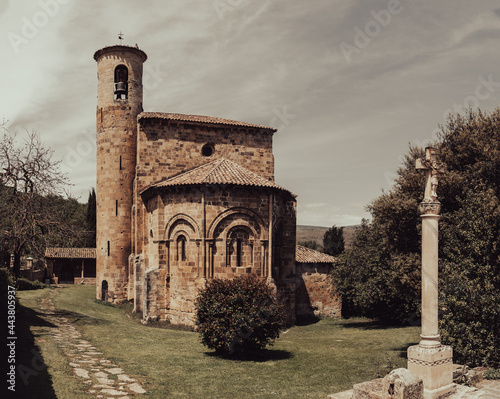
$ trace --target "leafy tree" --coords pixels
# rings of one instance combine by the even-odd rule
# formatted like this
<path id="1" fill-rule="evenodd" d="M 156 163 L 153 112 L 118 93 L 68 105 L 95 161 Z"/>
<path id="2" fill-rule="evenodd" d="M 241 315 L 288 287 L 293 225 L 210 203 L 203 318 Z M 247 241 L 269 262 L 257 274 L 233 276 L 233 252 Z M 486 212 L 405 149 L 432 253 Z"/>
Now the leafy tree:
<path id="1" fill-rule="evenodd" d="M 441 225 L 440 255 L 442 260 L 440 273 L 442 314 L 440 322 L 444 342 L 453 345 L 455 360 L 472 365 L 487 365 L 500 367 L 500 178 L 500 108 L 489 114 L 469 111 L 466 115 L 456 115 L 450 118 L 442 133 L 441 156 L 448 170 L 446 178 L 443 182 L 443 215 Z"/>
<path id="2" fill-rule="evenodd" d="M 297 244 L 313 250 L 319 250 L 317 242 L 313 240 L 311 240 L 307 241 L 300 242 Z"/>
<path id="3" fill-rule="evenodd" d="M 45 246 L 58 247 L 84 247 L 89 246 L 89 240 L 90 232 L 87 231 L 85 224 L 85 215 L 86 205 L 79 203 L 75 198 L 65 198 L 55 195 L 51 195 L 44 198 L 46 208 L 51 210 L 60 222 L 60 225 L 56 225 L 48 229 L 40 246 L 45 250 Z"/>
<path id="4" fill-rule="evenodd" d="M 457 212 L 447 214 L 444 222 L 448 226 L 443 232 L 442 246 L 443 260 L 441 264 L 441 295 L 442 313 L 440 323 L 443 342 L 452 345 L 456 361 L 477 366 L 484 365 L 493 365 L 498 367 L 500 360 L 500 265 L 499 259 L 500 206 L 499 197 L 494 194 L 494 190 L 480 184 L 472 190 L 467 190 L 465 197 L 459 199 Z"/>
<path id="5" fill-rule="evenodd" d="M 96 193 L 93 187 L 89 194 L 86 211 L 86 217 L 85 222 L 86 228 L 89 234 L 88 247 L 96 247 Z"/>
<path id="6" fill-rule="evenodd" d="M 470 110 L 464 115 L 451 115 L 445 126 L 441 126 L 440 138 L 433 144 L 446 167 L 445 173 L 440 176 L 438 193 L 442 206 L 440 226 L 440 320 L 442 341 L 453 346 L 456 360 L 471 365 L 489 365 L 498 367 L 500 363 L 500 285 L 500 128 L 500 108 L 489 114 Z M 418 204 L 423 198 L 424 174 L 415 169 L 415 160 L 424 155 L 424 148 L 410 147 L 397 174 L 393 187 L 370 203 L 367 208 L 373 217 L 371 222 L 365 222 L 355 238 L 352 248 L 338 257 L 333 273 L 334 285 L 343 298 L 346 312 L 400 322 L 416 320 L 419 311 L 421 226 Z"/>
<path id="7" fill-rule="evenodd" d="M 272 289 L 264 280 L 252 275 L 247 275 L 230 280 L 216 278 L 207 282 L 206 287 L 200 291 L 196 301 L 196 311 L 197 319 L 196 323 L 202 344 L 222 354 L 246 355 L 253 354 L 273 342 L 279 335 L 280 330 L 284 328 L 284 315 L 283 308 L 278 302 Z"/>
<path id="8" fill-rule="evenodd" d="M 330 229 L 325 232 L 323 239 L 323 244 L 324 252 L 333 256 L 337 256 L 344 251 L 343 227 L 338 228 L 334 224 Z"/>
<path id="9" fill-rule="evenodd" d="M 376 225 L 365 220 L 358 231 L 351 248 L 338 257 L 332 272 L 333 283 L 336 291 L 342 298 L 342 312 L 344 317 L 349 317 L 355 315 L 381 319 L 388 322 L 405 323 L 414 319 L 418 306 L 420 297 L 419 264 L 420 258 L 418 254 L 392 252 L 387 244 L 387 238 Z"/>

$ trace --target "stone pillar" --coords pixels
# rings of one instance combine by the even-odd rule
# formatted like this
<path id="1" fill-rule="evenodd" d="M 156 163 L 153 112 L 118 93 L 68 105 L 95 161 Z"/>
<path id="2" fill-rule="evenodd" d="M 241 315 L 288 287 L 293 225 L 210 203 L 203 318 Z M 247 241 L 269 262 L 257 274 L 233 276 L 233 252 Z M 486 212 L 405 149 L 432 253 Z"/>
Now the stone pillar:
<path id="1" fill-rule="evenodd" d="M 435 347 L 440 346 L 438 326 L 438 226 L 439 214 L 433 213 L 425 213 L 421 215 L 422 219 L 422 296 L 421 300 L 422 306 L 422 319 L 421 326 L 422 330 L 421 337 L 420 346 L 425 347 Z M 433 203 L 433 208 L 439 212 L 439 203 Z M 421 208 L 424 213 L 429 210 Z"/>
<path id="2" fill-rule="evenodd" d="M 421 340 L 419 345 L 409 347 L 407 352 L 408 362 L 408 370 L 423 380 L 424 388 L 424 399 L 432 399 L 441 398 L 449 395 L 455 391 L 455 387 L 453 383 L 452 360 L 452 347 L 441 345 L 439 338 L 438 322 L 438 222 L 441 205 L 436 196 L 437 174 L 442 171 L 442 167 L 434 158 L 435 154 L 433 149 L 426 148 L 426 160 L 417 160 L 417 169 L 422 169 L 426 171 L 426 184 L 425 197 L 420 206 L 420 211 L 422 219 L 422 311 Z"/>

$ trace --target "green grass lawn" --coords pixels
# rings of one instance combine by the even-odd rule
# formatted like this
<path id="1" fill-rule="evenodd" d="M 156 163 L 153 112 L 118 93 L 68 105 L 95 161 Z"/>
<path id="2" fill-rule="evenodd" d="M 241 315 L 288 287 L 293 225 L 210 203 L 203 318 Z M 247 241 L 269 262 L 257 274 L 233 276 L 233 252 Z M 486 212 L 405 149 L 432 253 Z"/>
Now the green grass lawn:
<path id="1" fill-rule="evenodd" d="M 71 319 L 86 338 L 110 359 L 124 369 L 127 374 L 137 378 L 149 393 L 142 397 L 163 398 L 324 398 L 329 394 L 352 388 L 353 384 L 384 375 L 392 368 L 406 366 L 406 347 L 419 341 L 419 327 L 387 328 L 375 322 L 357 319 L 343 320 L 323 320 L 317 323 L 304 326 L 295 326 L 282 334 L 273 347 L 268 348 L 260 359 L 248 361 L 219 358 L 199 343 L 197 333 L 148 327 L 141 324 L 122 309 L 100 303 L 95 300 L 95 286 L 73 286 L 59 290 L 54 300 L 55 306 Z M 30 330 L 45 360 L 52 390 L 60 398 L 78 398 L 77 392 L 83 386 L 77 377 L 72 376 L 70 368 L 47 333 L 48 327 L 38 322 Z M 29 317 L 35 318 L 40 297 L 48 294 L 51 290 L 17 292 L 21 304 L 33 314 Z"/>

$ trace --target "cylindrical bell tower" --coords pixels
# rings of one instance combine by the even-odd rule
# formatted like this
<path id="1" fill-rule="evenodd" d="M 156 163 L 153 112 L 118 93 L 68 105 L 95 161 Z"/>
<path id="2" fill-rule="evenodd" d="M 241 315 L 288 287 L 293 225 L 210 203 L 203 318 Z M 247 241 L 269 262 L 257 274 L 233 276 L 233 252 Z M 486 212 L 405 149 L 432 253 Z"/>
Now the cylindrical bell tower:
<path id="1" fill-rule="evenodd" d="M 119 302 L 127 299 L 128 279 L 128 259 L 131 252 L 131 211 L 133 203 L 133 183 L 135 175 L 137 134 L 137 115 L 142 112 L 143 90 L 142 82 L 143 64 L 147 58 L 146 54 L 138 48 L 120 45 L 115 45 L 98 50 L 94 55 L 98 70 L 97 133 L 97 185 L 96 189 L 97 211 L 96 298 L 111 302 Z"/>

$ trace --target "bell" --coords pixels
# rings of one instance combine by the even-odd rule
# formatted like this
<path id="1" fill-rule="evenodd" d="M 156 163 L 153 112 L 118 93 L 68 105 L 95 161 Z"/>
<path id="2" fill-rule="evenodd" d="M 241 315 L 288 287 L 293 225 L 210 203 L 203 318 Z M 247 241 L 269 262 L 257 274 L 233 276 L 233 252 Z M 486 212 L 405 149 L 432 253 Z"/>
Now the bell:
<path id="1" fill-rule="evenodd" d="M 115 91 L 114 93 L 119 96 L 128 94 L 127 93 L 127 86 L 125 82 L 119 82 L 115 84 Z"/>

